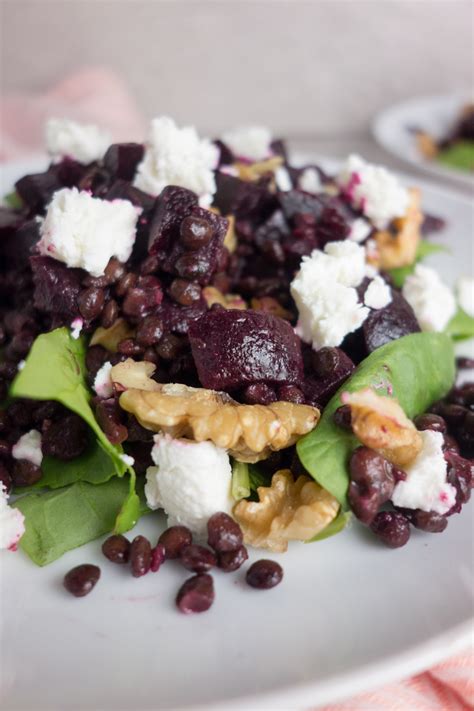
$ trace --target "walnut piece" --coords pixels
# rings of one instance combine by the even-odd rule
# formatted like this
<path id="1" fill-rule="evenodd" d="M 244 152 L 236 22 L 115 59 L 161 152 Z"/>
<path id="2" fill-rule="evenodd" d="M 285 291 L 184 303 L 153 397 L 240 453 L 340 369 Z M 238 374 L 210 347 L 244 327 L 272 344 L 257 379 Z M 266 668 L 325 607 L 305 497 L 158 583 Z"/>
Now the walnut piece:
<path id="1" fill-rule="evenodd" d="M 123 391 L 132 388 L 150 391 L 157 391 L 161 390 L 162 386 L 151 378 L 151 376 L 155 370 L 155 364 L 145 361 L 137 362 L 129 358 L 124 361 L 112 367 L 110 374 L 111 379 L 117 391 Z"/>
<path id="2" fill-rule="evenodd" d="M 91 346 L 100 345 L 110 352 L 117 352 L 119 343 L 125 339 L 134 337 L 136 331 L 130 327 L 124 319 L 118 318 L 110 328 L 98 327 L 93 334 L 90 343 Z"/>
<path id="3" fill-rule="evenodd" d="M 424 157 L 430 160 L 434 158 L 438 153 L 438 147 L 434 138 L 430 135 L 422 131 L 421 131 L 416 134 L 416 142 L 418 149 Z"/>
<path id="4" fill-rule="evenodd" d="M 238 294 L 223 294 L 218 288 L 211 286 L 203 287 L 202 294 L 209 308 L 216 303 L 221 305 L 227 309 L 235 309 L 244 310 L 247 308 L 247 304 L 243 298 Z"/>
<path id="5" fill-rule="evenodd" d="M 183 437 L 200 442 L 208 440 L 225 449 L 238 460 L 252 463 L 268 457 L 270 453 L 290 446 L 316 426 L 320 415 L 319 410 L 311 406 L 279 401 L 270 405 L 243 405 L 236 402 L 227 394 L 201 388 L 193 388 L 180 384 L 169 384 L 161 385 L 151 380 L 153 391 L 148 386 L 128 389 L 120 396 L 120 404 L 123 409 L 135 415 L 142 426 L 153 431 L 162 431 L 176 438 Z M 120 385 L 124 385 L 124 378 L 122 374 Z M 143 370 L 138 376 L 143 378 Z M 127 381 L 131 377 L 128 372 Z"/>
<path id="6" fill-rule="evenodd" d="M 375 238 L 380 256 L 379 268 L 384 270 L 411 265 L 415 260 L 420 237 L 420 228 L 423 218 L 420 208 L 420 191 L 416 189 L 409 189 L 410 200 L 406 215 L 393 221 L 393 226 L 395 230 L 395 235 L 390 231 L 380 231 L 375 234 Z"/>
<path id="7" fill-rule="evenodd" d="M 290 320 L 293 318 L 293 314 L 282 306 L 275 298 L 268 296 L 257 298 L 256 297 L 251 299 L 251 308 L 255 310 L 261 310 L 283 319 Z"/>
<path id="8" fill-rule="evenodd" d="M 344 392 L 341 397 L 342 402 L 350 406 L 351 410 L 351 422 L 354 433 L 363 445 L 375 450 L 395 465 L 402 467 L 412 462 L 420 452 L 423 445 L 421 436 L 412 421 L 408 419 L 397 400 L 389 397 L 377 395 L 372 389 L 368 388 L 354 393 Z"/>
<path id="9" fill-rule="evenodd" d="M 273 475 L 270 487 L 258 487 L 259 502 L 241 500 L 234 506 L 233 514 L 243 530 L 245 544 L 266 548 L 276 552 L 282 552 L 287 550 L 289 540 L 310 540 L 329 524 L 337 515 L 340 506 L 335 498 L 311 479 L 302 475 L 294 481 L 290 470 L 280 470 Z"/>
<path id="10" fill-rule="evenodd" d="M 269 173 L 274 173 L 284 162 L 283 157 L 279 156 L 274 156 L 263 161 L 255 162 L 250 164 L 238 162 L 234 163 L 234 167 L 238 170 L 238 177 L 242 180 L 249 182 L 255 181 L 259 179 L 263 176 Z"/>

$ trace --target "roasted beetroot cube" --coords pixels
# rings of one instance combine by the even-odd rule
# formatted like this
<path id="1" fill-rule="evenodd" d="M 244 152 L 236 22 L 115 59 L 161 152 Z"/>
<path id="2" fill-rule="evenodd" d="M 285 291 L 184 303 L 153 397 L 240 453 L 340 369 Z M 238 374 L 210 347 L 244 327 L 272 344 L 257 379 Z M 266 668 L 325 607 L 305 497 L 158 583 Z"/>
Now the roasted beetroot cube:
<path id="1" fill-rule="evenodd" d="M 282 238 L 290 233 L 289 227 L 285 217 L 281 210 L 276 210 L 272 215 L 255 230 L 254 236 L 255 244 L 261 249 L 267 243 L 273 241 L 281 242 Z"/>
<path id="2" fill-rule="evenodd" d="M 135 187 L 125 180 L 119 179 L 114 181 L 108 190 L 104 198 L 111 201 L 118 199 L 128 200 L 134 205 L 142 209 L 145 213 L 150 211 L 153 209 L 155 202 L 155 198 L 141 190 Z"/>
<path id="3" fill-rule="evenodd" d="M 132 181 L 138 165 L 142 160 L 144 153 L 144 145 L 136 143 L 120 143 L 111 145 L 106 152 L 103 160 L 105 168 L 116 178 L 128 181 Z"/>
<path id="4" fill-rule="evenodd" d="M 232 164 L 235 160 L 234 156 L 232 152 L 221 140 L 218 139 L 213 142 L 219 150 L 219 156 L 218 167 L 224 165 L 228 165 Z"/>
<path id="5" fill-rule="evenodd" d="M 285 163 L 289 162 L 288 161 L 288 157 L 287 148 L 285 142 L 281 139 L 276 139 L 271 142 L 271 150 L 274 155 L 282 157 Z"/>
<path id="6" fill-rule="evenodd" d="M 204 387 L 216 390 L 234 390 L 255 382 L 287 384 L 300 384 L 303 376 L 303 366 L 300 341 L 287 321 L 264 312 L 250 310 L 242 311 L 217 308 L 209 311 L 198 320 L 191 323 L 189 329 L 190 342 L 200 381 Z"/>
<path id="7" fill-rule="evenodd" d="M 149 232 L 149 253 L 158 255 L 161 261 L 165 259 L 172 244 L 179 239 L 179 231 L 182 220 L 191 214 L 192 208 L 198 205 L 198 199 L 195 193 L 184 188 L 173 186 L 167 186 L 162 192 L 156 202 L 156 206 Z"/>
<path id="8" fill-rule="evenodd" d="M 43 173 L 31 174 L 23 177 L 15 183 L 16 191 L 32 213 L 43 212 L 46 206 L 49 202 L 54 192 L 60 189 L 62 186 L 54 170 L 51 169 Z"/>
<path id="9" fill-rule="evenodd" d="M 40 310 L 59 317 L 64 320 L 73 320 L 79 313 L 77 298 L 81 289 L 81 281 L 84 275 L 83 270 L 68 268 L 62 263 L 49 257 L 36 256 L 29 258 L 33 274 L 34 289 L 34 306 Z"/>
<path id="10" fill-rule="evenodd" d="M 111 178 L 108 172 L 101 166 L 97 164 L 91 164 L 79 182 L 78 186 L 79 190 L 89 191 L 94 197 L 105 198 L 111 182 Z"/>
<path id="11" fill-rule="evenodd" d="M 350 232 L 350 222 L 353 218 L 343 202 L 335 198 L 330 198 L 324 208 L 317 223 L 316 229 L 316 233 L 321 249 L 327 243 L 331 241 L 341 241 L 347 238 Z"/>
<path id="12" fill-rule="evenodd" d="M 364 323 L 362 327 L 363 338 L 367 354 L 382 346 L 390 341 L 395 340 L 409 334 L 419 332 L 420 328 L 412 308 L 405 299 L 400 292 L 392 289 L 392 302 L 382 309 L 371 311 Z"/>
<path id="13" fill-rule="evenodd" d="M 197 196 L 191 191 L 170 185 L 159 196 L 150 229 L 149 250 L 151 254 L 156 254 L 160 262 L 160 268 L 171 274 L 202 284 L 208 284 L 217 269 L 222 255 L 223 244 L 229 221 L 197 205 Z M 196 225 L 196 234 L 192 233 Z"/>
<path id="14" fill-rule="evenodd" d="M 292 190 L 287 192 L 282 192 L 278 194 L 278 199 L 284 214 L 288 220 L 294 219 L 297 214 L 311 214 L 317 221 L 321 216 L 327 201 L 326 196 L 318 195 L 318 196 L 303 192 L 299 190 Z"/>
<path id="15" fill-rule="evenodd" d="M 0 246 L 5 238 L 7 239 L 14 235 L 24 221 L 24 217 L 18 212 L 12 209 L 4 207 L 0 207 Z"/>
<path id="16" fill-rule="evenodd" d="M 15 268 L 22 268 L 28 266 L 29 259 L 33 247 L 39 240 L 39 225 L 35 218 L 24 223 L 16 230 L 2 230 L 0 224 L 0 254 L 4 261 L 6 268 L 10 269 Z"/>
<path id="17" fill-rule="evenodd" d="M 77 186 L 87 172 L 88 168 L 82 164 L 70 158 L 65 157 L 58 164 L 54 165 L 54 169 L 61 185 L 65 187 L 70 187 Z"/>
<path id="18" fill-rule="evenodd" d="M 248 182 L 217 170 L 216 175 L 217 190 L 214 199 L 214 204 L 220 211 L 222 215 L 234 214 L 238 219 L 249 218 L 257 218 L 261 221 L 271 214 L 278 206 L 276 198 L 268 189 L 268 182 L 264 180 L 253 182 Z"/>
<path id="19" fill-rule="evenodd" d="M 351 374 L 355 367 L 353 361 L 339 348 L 324 348 L 313 354 L 313 361 L 316 361 L 316 367 L 310 375 L 305 375 L 303 385 L 303 389 L 307 402 L 324 407 L 330 399 L 344 382 Z"/>

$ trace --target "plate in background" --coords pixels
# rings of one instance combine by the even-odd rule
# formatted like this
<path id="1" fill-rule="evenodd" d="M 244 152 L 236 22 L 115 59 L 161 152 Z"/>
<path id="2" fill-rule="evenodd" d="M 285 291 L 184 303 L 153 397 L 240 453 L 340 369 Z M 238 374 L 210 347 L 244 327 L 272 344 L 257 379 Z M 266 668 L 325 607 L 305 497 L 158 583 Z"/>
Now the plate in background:
<path id="1" fill-rule="evenodd" d="M 0 680 L 2 707 L 6 711 L 97 711 L 138 711 L 146 709 L 254 709 L 310 707 L 340 699 L 419 671 L 468 646 L 473 634 L 472 504 L 459 516 L 453 516 L 442 536 L 414 531 L 408 546 L 397 550 L 386 549 L 357 524 L 332 539 L 309 545 L 294 543 L 286 555 L 278 556 L 252 551 L 251 561 L 265 556 L 280 560 L 286 573 L 282 585 L 270 591 L 256 591 L 245 585 L 242 571 L 232 575 L 216 572 L 216 602 L 207 614 L 185 617 L 174 609 L 174 595 L 187 574 L 176 564 L 168 563 L 156 574 L 133 580 L 127 570 L 109 563 L 100 553 L 101 540 L 70 552 L 46 568 L 38 568 L 20 552 L 0 554 L 1 656 Z M 452 254 L 436 255 L 429 260 L 451 282 L 472 263 L 473 211 L 468 199 L 406 177 L 407 184 L 422 184 L 425 209 L 447 219 L 449 228 L 436 239 L 451 246 Z M 101 565 L 102 578 L 90 597 L 75 600 L 62 589 L 62 578 L 69 569 L 85 561 Z M 42 169 L 42 165 L 24 162 L 3 167 L 1 189 L 4 194 L 21 173 Z M 165 518 L 154 513 L 138 523 L 136 531 L 156 539 Z"/>
<path id="2" fill-rule="evenodd" d="M 415 134 L 409 128 L 418 128 L 423 130 L 437 138 L 443 137 L 450 129 L 455 122 L 463 105 L 473 100 L 468 92 L 458 92 L 448 95 L 416 98 L 388 108 L 377 115 L 372 124 L 372 131 L 375 138 L 380 145 L 396 157 L 408 162 L 438 178 L 449 178 L 456 182 L 465 186 L 474 186 L 474 176 L 462 171 L 447 167 L 425 158 L 418 149 Z"/>

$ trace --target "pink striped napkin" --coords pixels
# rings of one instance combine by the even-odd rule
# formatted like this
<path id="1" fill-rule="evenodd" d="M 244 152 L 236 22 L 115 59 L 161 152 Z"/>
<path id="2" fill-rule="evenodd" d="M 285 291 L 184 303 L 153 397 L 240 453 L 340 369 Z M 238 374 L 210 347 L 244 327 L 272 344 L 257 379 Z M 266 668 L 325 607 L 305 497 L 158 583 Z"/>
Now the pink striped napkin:
<path id="1" fill-rule="evenodd" d="M 115 73 L 105 68 L 95 67 L 82 69 L 70 75 L 43 93 L 31 94 L 12 94 L 2 98 L 0 106 L 1 113 L 0 132 L 0 160 L 10 160 L 43 151 L 43 126 L 47 117 L 69 118 L 74 120 L 95 123 L 108 129 L 116 141 L 143 140 L 146 128 L 143 118 L 123 81 Z M 455 657 L 417 676 L 356 697 L 343 703 L 323 707 L 318 711 L 409 711 L 461 711 L 474 708 L 474 659 L 470 652 Z"/>

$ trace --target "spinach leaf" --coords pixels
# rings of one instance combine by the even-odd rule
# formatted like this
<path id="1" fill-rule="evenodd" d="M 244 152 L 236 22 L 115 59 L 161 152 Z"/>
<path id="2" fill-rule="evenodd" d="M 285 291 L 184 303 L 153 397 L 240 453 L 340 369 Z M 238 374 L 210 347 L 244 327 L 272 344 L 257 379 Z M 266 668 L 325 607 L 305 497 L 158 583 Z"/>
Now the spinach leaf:
<path id="1" fill-rule="evenodd" d="M 58 558 L 67 551 L 80 546 L 112 530 L 115 520 L 128 492 L 128 482 L 116 477 L 105 484 L 95 485 L 83 482 L 78 482 L 68 487 L 42 494 L 31 493 L 16 501 L 14 505 L 24 514 L 26 530 L 20 542 L 20 546 L 37 565 L 45 565 Z"/>
<path id="2" fill-rule="evenodd" d="M 135 473 L 132 469 L 130 473 L 129 491 L 125 500 L 124 501 L 118 514 L 114 526 L 114 533 L 121 534 L 133 528 L 137 522 L 140 516 L 140 499 L 136 491 L 136 478 Z"/>
<path id="3" fill-rule="evenodd" d="M 83 338 L 73 339 L 67 328 L 60 328 L 36 337 L 24 367 L 17 375 L 10 389 L 10 396 L 42 400 L 56 400 L 84 419 L 94 432 L 99 444 L 112 460 L 117 474 L 122 476 L 127 468 L 120 456 L 122 449 L 111 444 L 97 423 L 89 403 L 90 398 L 85 379 L 85 362 L 86 344 Z"/>
<path id="4" fill-rule="evenodd" d="M 246 463 L 234 460 L 232 464 L 232 485 L 231 489 L 233 498 L 237 501 L 248 497 L 250 494 L 249 465 Z"/>
<path id="5" fill-rule="evenodd" d="M 14 210 L 21 210 L 24 206 L 23 202 L 21 198 L 16 191 L 12 191 L 4 196 L 3 200 L 6 206 Z"/>
<path id="6" fill-rule="evenodd" d="M 346 496 L 349 482 L 348 461 L 351 453 L 358 445 L 358 441 L 353 434 L 343 430 L 334 423 L 333 414 L 341 404 L 340 394 L 345 391 L 353 392 L 370 386 L 382 395 L 392 394 L 399 402 L 408 417 L 412 418 L 425 411 L 430 404 L 444 396 L 453 384 L 455 372 L 453 341 L 446 335 L 437 333 L 416 333 L 386 344 L 369 355 L 359 366 L 328 403 L 317 426 L 312 432 L 300 439 L 297 445 L 298 455 L 304 467 L 320 485 L 334 495 L 346 511 L 348 507 Z"/>
<path id="7" fill-rule="evenodd" d="M 445 330 L 445 332 L 457 341 L 474 338 L 474 318 L 466 313 L 464 310 L 459 307 L 457 312 L 451 320 Z"/>
<path id="8" fill-rule="evenodd" d="M 395 268 L 388 271 L 396 287 L 401 288 L 403 285 L 407 276 L 413 273 L 417 263 L 432 254 L 443 252 L 448 252 L 449 250 L 446 246 L 432 243 L 426 240 L 420 240 L 417 249 L 415 260 L 411 265 Z"/>
<path id="9" fill-rule="evenodd" d="M 437 162 L 449 167 L 469 172 L 474 170 L 474 143 L 470 140 L 457 140 L 453 145 L 440 151 L 435 158 Z"/>

